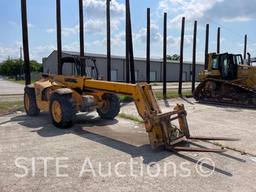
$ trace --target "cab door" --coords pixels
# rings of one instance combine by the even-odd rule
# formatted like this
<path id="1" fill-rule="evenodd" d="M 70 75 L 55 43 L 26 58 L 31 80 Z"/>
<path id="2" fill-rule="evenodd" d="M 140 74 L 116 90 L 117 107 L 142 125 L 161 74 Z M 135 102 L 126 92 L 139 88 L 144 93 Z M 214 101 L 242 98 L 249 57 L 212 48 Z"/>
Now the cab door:
<path id="1" fill-rule="evenodd" d="M 233 80 L 237 79 L 237 68 L 238 66 L 234 59 L 234 55 L 228 54 L 223 54 L 221 57 L 221 73 L 222 79 L 227 80 Z"/>

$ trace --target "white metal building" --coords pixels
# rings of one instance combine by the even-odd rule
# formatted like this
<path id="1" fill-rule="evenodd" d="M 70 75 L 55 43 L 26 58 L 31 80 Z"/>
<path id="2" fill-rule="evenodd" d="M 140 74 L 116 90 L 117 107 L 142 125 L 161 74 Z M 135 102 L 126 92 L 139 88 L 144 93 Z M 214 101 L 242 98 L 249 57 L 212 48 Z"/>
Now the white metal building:
<path id="1" fill-rule="evenodd" d="M 111 77 L 112 81 L 125 81 L 126 73 L 126 62 L 125 57 L 117 56 L 112 56 Z M 87 53 L 86 56 L 95 58 L 97 69 L 98 67 L 99 75 L 105 80 L 107 76 L 107 56 L 102 54 L 97 54 Z M 163 61 L 159 59 L 151 59 L 151 70 L 150 75 L 152 83 L 154 81 L 158 82 L 162 81 L 162 73 Z M 135 75 L 137 81 L 146 81 L 146 58 L 135 58 Z M 168 61 L 167 66 L 167 81 L 171 82 L 178 81 L 179 77 L 179 61 Z M 44 67 L 44 73 L 51 72 L 49 73 L 56 74 L 57 72 L 57 51 L 53 51 L 49 56 L 43 63 Z M 192 67 L 191 62 L 184 62 L 183 81 L 191 81 L 192 77 L 191 75 Z M 68 75 L 72 75 L 74 71 L 72 65 L 65 65 L 63 69 L 63 74 Z M 79 56 L 79 52 L 69 52 L 63 51 L 63 57 L 68 56 Z M 201 63 L 196 64 L 196 74 L 197 74 L 204 69 L 204 65 Z"/>

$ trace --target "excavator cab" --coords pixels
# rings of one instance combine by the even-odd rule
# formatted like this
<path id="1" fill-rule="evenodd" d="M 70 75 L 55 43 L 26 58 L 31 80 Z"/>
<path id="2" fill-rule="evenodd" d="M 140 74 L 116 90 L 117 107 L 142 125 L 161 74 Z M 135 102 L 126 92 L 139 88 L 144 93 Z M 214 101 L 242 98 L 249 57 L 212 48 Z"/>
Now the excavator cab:
<path id="1" fill-rule="evenodd" d="M 221 76 L 223 80 L 233 80 L 237 79 L 237 72 L 238 66 L 236 60 L 236 56 L 231 54 L 223 54 L 219 56 L 220 58 L 219 57 L 220 62 L 220 66 Z"/>
<path id="2" fill-rule="evenodd" d="M 221 79 L 226 80 L 233 80 L 237 79 L 238 67 L 239 64 L 242 64 L 242 56 L 240 55 L 235 55 L 226 53 L 222 54 L 216 54 L 214 53 L 209 55 L 209 62 L 210 64 L 208 68 L 208 72 L 214 72 L 212 73 L 207 73 L 208 76 L 219 76 Z"/>

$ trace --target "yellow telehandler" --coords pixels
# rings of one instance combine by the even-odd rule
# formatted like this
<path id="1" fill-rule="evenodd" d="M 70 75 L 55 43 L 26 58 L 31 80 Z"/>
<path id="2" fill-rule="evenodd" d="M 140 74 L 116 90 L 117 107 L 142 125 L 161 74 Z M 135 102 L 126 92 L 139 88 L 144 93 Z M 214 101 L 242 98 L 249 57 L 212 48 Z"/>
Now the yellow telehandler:
<path id="1" fill-rule="evenodd" d="M 148 134 L 150 143 L 153 149 L 163 146 L 167 149 L 191 151 L 212 152 L 219 152 L 223 150 L 219 149 L 193 148 L 175 146 L 182 141 L 190 139 L 217 140 L 232 140 L 234 139 L 222 138 L 191 137 L 189 131 L 188 124 L 186 118 L 187 113 L 186 112 L 183 105 L 177 104 L 173 111 L 171 111 L 163 114 L 152 91 L 151 85 L 144 83 L 132 84 L 95 80 L 86 76 L 76 75 L 72 76 L 44 74 L 40 80 L 25 87 L 24 104 L 26 113 L 30 116 L 35 116 L 39 115 L 40 111 L 49 111 L 53 124 L 59 128 L 71 128 L 74 122 L 76 113 L 81 111 L 83 112 L 96 110 L 101 118 L 106 119 L 114 119 L 118 114 L 120 110 L 120 103 L 119 98 L 116 94 L 128 95 L 132 97 L 135 103 L 138 112 L 144 122 L 146 131 Z M 73 58 L 74 62 L 75 68 L 78 69 L 77 74 L 87 74 L 81 72 L 82 68 L 80 62 L 80 58 Z M 68 60 L 70 62 L 71 58 L 63 58 L 62 61 Z M 178 122 L 176 125 L 172 122 L 176 120 Z M 92 68 L 96 69 L 98 67 L 95 66 Z"/>
<path id="2" fill-rule="evenodd" d="M 157 148 L 163 145 L 166 149 L 173 150 L 198 151 L 203 152 L 221 152 L 224 150 L 218 149 L 196 148 L 190 148 L 176 145 L 182 141 L 191 139 L 214 140 L 232 140 L 234 139 L 222 138 L 191 137 L 189 131 L 188 124 L 186 118 L 187 114 L 183 105 L 177 104 L 173 111 L 163 113 L 158 104 L 152 90 L 151 85 L 145 83 L 131 84 L 97 80 L 98 73 L 97 66 L 91 66 L 91 70 L 95 70 L 96 78 L 90 78 L 86 70 L 85 61 L 90 58 L 84 57 L 84 40 L 83 1 L 79 0 L 80 30 L 80 57 L 63 57 L 61 45 L 61 11 L 60 0 L 56 0 L 57 42 L 58 54 L 57 58 L 58 62 L 58 75 L 44 74 L 40 80 L 30 85 L 30 64 L 29 57 L 28 34 L 27 14 L 26 5 L 26 0 L 21 0 L 22 16 L 22 25 L 24 60 L 24 67 L 26 84 L 24 96 L 24 104 L 26 113 L 30 116 L 35 116 L 39 115 L 40 111 L 50 112 L 51 119 L 54 125 L 59 128 L 71 128 L 75 120 L 76 113 L 81 112 L 96 110 L 101 118 L 106 119 L 114 119 L 118 114 L 120 110 L 120 102 L 117 94 L 129 95 L 133 98 L 139 114 L 142 118 L 144 122 L 146 131 L 148 134 L 150 143 L 153 148 Z M 132 37 L 129 7 L 129 0 L 126 1 L 127 29 L 127 36 L 126 40 L 127 48 L 127 53 L 132 61 L 134 61 L 132 47 Z M 72 76 L 62 75 L 63 68 L 64 64 L 69 64 L 73 65 L 74 72 Z M 110 33 L 110 26 L 108 21 L 108 34 Z M 108 35 L 108 43 L 111 37 Z M 174 123 L 175 119 L 177 121 L 176 126 Z"/>

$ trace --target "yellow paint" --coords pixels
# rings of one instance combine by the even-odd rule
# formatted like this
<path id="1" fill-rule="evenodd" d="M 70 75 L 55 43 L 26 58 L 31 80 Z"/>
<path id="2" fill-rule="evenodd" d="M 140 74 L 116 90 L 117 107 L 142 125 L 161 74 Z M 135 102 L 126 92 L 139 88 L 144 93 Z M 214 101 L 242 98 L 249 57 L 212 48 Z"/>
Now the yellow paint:
<path id="1" fill-rule="evenodd" d="M 238 65 L 238 75 L 236 80 L 233 80 L 238 84 L 240 84 L 249 88 L 256 90 L 256 67 L 252 66 L 244 65 Z M 208 57 L 208 70 L 203 71 L 199 73 L 199 77 L 200 81 L 202 81 L 209 77 L 214 78 L 221 79 L 221 72 L 218 70 L 213 70 L 212 67 L 211 62 L 212 64 L 212 54 L 209 54 Z"/>
<path id="2" fill-rule="evenodd" d="M 60 123 L 62 119 L 62 117 L 61 104 L 56 100 L 54 101 L 53 102 L 51 108 L 53 118 L 55 122 Z"/>
<path id="3" fill-rule="evenodd" d="M 27 94 L 25 94 L 24 97 L 24 106 L 25 104 L 24 108 L 25 106 L 26 111 L 29 111 L 30 103 L 29 98 Z"/>

